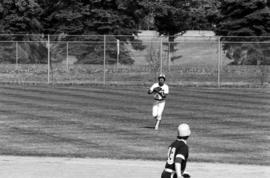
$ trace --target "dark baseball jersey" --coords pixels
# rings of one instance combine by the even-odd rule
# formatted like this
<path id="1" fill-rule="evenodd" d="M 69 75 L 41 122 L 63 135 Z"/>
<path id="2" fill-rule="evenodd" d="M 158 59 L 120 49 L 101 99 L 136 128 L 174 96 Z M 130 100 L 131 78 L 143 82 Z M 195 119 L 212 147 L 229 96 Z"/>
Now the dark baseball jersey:
<path id="1" fill-rule="evenodd" d="M 175 171 L 175 163 L 177 160 L 178 159 L 182 159 L 181 166 L 181 171 L 183 171 L 185 170 L 186 164 L 189 154 L 189 150 L 188 145 L 187 145 L 185 140 L 181 139 L 177 139 L 169 146 L 168 151 L 168 158 L 165 167 L 165 169 L 170 169 L 174 171 Z"/>

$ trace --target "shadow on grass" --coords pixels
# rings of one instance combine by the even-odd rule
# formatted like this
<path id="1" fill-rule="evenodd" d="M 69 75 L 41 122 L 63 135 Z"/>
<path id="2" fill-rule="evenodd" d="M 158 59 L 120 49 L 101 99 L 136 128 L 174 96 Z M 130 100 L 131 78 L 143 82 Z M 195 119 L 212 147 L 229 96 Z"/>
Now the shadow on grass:
<path id="1" fill-rule="evenodd" d="M 146 126 L 141 128 L 150 129 L 154 129 L 156 127 L 152 126 Z"/>

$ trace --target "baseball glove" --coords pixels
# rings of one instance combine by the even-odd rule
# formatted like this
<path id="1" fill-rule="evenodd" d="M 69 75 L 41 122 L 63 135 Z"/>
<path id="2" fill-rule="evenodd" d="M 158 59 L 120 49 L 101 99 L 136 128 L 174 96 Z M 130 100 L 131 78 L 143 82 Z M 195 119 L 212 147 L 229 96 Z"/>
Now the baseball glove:
<path id="1" fill-rule="evenodd" d="M 157 93 L 158 93 L 163 89 L 161 87 L 157 87 L 152 90 Z"/>
<path id="2" fill-rule="evenodd" d="M 187 173 L 185 173 L 181 176 L 184 178 L 191 178 L 191 176 Z"/>

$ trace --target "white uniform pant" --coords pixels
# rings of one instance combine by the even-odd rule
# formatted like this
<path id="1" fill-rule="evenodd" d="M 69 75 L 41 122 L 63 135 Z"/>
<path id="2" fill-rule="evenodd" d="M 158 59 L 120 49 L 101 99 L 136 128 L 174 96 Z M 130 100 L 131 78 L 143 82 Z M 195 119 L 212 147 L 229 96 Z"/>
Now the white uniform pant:
<path id="1" fill-rule="evenodd" d="M 165 104 L 165 100 L 161 101 L 156 101 L 158 100 L 154 101 L 153 105 L 152 112 L 153 117 L 160 121 L 162 118 L 162 114 L 164 110 Z"/>

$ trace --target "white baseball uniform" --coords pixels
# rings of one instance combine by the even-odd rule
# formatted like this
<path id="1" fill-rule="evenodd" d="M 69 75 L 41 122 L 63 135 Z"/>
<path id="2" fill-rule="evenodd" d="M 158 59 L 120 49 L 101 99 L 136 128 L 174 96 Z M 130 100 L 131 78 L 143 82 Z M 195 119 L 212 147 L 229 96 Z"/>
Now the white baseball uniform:
<path id="1" fill-rule="evenodd" d="M 160 121 L 162 117 L 162 114 L 164 110 L 165 104 L 165 96 L 164 98 L 161 94 L 157 93 L 154 93 L 154 100 L 155 100 L 153 104 L 152 113 L 153 117 L 154 117 L 158 120 Z M 159 87 L 161 88 L 161 91 L 159 92 L 163 92 L 165 94 L 169 94 L 169 89 L 168 85 L 164 83 L 161 87 L 159 84 L 160 83 L 155 83 L 150 87 L 150 91 L 153 92 L 154 88 Z"/>

